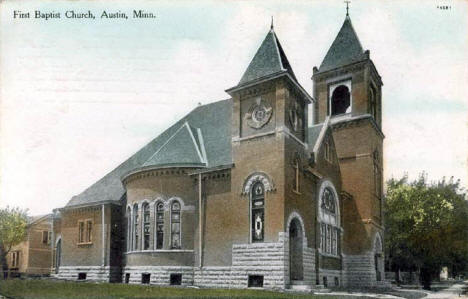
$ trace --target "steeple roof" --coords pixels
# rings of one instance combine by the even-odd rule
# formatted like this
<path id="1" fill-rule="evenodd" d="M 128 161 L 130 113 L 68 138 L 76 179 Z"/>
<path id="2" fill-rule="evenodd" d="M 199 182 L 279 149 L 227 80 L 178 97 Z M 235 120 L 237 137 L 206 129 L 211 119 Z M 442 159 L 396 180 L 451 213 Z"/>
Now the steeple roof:
<path id="1" fill-rule="evenodd" d="M 241 79 L 238 86 L 279 73 L 289 73 L 294 80 L 297 81 L 296 77 L 276 35 L 272 27 L 270 31 L 269 31 Z"/>
<path id="2" fill-rule="evenodd" d="M 364 59 L 366 56 L 356 33 L 352 25 L 349 15 L 347 15 L 343 24 L 339 32 L 327 53 L 319 68 L 320 72 L 326 71 L 342 66 Z"/>

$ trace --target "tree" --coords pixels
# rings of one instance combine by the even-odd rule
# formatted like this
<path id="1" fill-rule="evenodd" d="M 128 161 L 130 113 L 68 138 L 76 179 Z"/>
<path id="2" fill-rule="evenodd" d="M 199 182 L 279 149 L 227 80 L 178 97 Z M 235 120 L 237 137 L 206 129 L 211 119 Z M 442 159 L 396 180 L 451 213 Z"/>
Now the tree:
<path id="1" fill-rule="evenodd" d="M 4 274 L 3 278 L 7 277 L 8 270 L 8 266 L 6 258 L 12 247 L 18 244 L 23 241 L 26 236 L 27 218 L 27 211 L 19 208 L 13 208 L 8 207 L 0 209 L 0 262 L 2 265 L 2 269 Z"/>
<path id="2" fill-rule="evenodd" d="M 392 179 L 387 182 L 387 192 L 385 208 L 386 230 L 386 252 L 392 268 L 396 271 L 400 269 L 420 269 L 420 277 L 425 289 L 430 289 L 431 280 L 438 275 L 443 266 L 448 266 L 453 272 L 460 271 L 467 268 L 468 252 L 468 204 L 459 182 L 452 178 L 447 181 L 445 178 L 435 183 L 428 183 L 426 174 L 422 173 L 417 181 L 409 182 L 406 176 L 399 180 Z"/>

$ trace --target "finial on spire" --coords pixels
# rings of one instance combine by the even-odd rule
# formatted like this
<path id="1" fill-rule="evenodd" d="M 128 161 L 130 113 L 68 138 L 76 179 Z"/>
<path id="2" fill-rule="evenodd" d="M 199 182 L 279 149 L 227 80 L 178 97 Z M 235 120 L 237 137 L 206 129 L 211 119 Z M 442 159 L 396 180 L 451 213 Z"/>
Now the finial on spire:
<path id="1" fill-rule="evenodd" d="M 271 29 L 272 31 L 274 27 L 273 20 L 273 16 L 271 16 Z"/>
<path id="2" fill-rule="evenodd" d="M 343 2 L 346 3 L 346 15 L 348 18 L 349 14 L 349 3 L 352 1 L 347 0 Z"/>

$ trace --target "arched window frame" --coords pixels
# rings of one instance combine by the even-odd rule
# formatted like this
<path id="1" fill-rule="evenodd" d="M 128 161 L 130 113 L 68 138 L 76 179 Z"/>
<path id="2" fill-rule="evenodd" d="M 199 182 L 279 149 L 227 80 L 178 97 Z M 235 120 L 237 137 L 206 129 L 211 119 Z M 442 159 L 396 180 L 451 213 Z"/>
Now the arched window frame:
<path id="1" fill-rule="evenodd" d="M 139 227 L 139 209 L 138 204 L 135 203 L 133 206 L 132 219 L 132 242 L 133 248 L 132 246 L 133 251 L 137 251 L 139 248 L 138 244 L 139 240 L 139 234 L 140 236 Z"/>
<path id="2" fill-rule="evenodd" d="M 333 82 L 334 83 L 329 84 L 328 91 L 328 98 L 327 113 L 329 116 L 333 116 L 346 115 L 351 113 L 352 111 L 353 104 L 352 89 L 351 79 L 349 78 L 347 79 L 341 80 Z M 337 114 L 333 115 L 332 112 L 332 99 L 334 91 L 340 86 L 344 86 L 348 88 L 350 98 L 349 111 L 346 112 L 342 114 Z"/>
<path id="3" fill-rule="evenodd" d="M 293 160 L 294 177 L 293 190 L 296 193 L 300 194 L 300 175 L 301 165 L 301 161 L 300 157 L 298 153 L 295 153 Z"/>
<path id="4" fill-rule="evenodd" d="M 126 212 L 127 220 L 127 252 L 131 251 L 132 249 L 132 210 L 130 206 L 127 206 Z"/>
<path id="5" fill-rule="evenodd" d="M 372 83 L 369 87 L 369 114 L 371 114 L 376 122 L 378 122 L 378 111 L 377 90 Z"/>
<path id="6" fill-rule="evenodd" d="M 250 237 L 251 243 L 257 243 L 264 242 L 265 228 L 265 186 L 262 181 L 257 181 L 252 184 L 249 194 L 250 202 L 249 206 L 250 214 Z M 260 187 L 262 191 L 259 194 L 258 187 Z M 261 231 L 258 234 L 257 231 Z"/>
<path id="7" fill-rule="evenodd" d="M 161 200 L 157 200 L 154 206 L 155 213 L 154 224 L 154 246 L 155 250 L 160 250 L 164 248 L 164 240 L 165 218 L 165 206 L 163 201 Z"/>
<path id="8" fill-rule="evenodd" d="M 181 249 L 182 247 L 182 205 L 181 201 L 177 199 L 174 199 L 170 201 L 170 243 L 171 249 Z M 175 236 L 178 236 L 178 243 L 174 241 Z M 177 204 L 179 206 L 178 210 L 174 209 Z M 176 228 L 178 225 L 178 229 Z"/>
<path id="9" fill-rule="evenodd" d="M 324 255 L 339 256 L 340 252 L 339 248 L 341 248 L 340 243 L 341 228 L 340 223 L 340 218 L 339 199 L 336 190 L 331 182 L 325 180 L 320 189 L 318 203 L 318 218 L 320 230 L 320 242 L 319 251 Z"/>
<path id="10" fill-rule="evenodd" d="M 151 217 L 150 206 L 149 202 L 145 201 L 144 201 L 141 206 L 141 211 L 142 215 L 141 220 L 141 241 L 142 239 L 141 248 L 143 250 L 150 250 L 151 248 Z"/>

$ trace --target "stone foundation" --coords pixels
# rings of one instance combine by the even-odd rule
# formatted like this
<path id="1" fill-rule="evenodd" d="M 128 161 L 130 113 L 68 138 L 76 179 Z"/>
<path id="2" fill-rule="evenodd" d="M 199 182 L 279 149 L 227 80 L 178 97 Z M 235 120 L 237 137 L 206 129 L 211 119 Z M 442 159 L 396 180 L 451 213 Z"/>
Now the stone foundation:
<path id="1" fill-rule="evenodd" d="M 193 267 L 187 266 L 130 266 L 123 269 L 122 282 L 126 282 L 126 277 L 128 273 L 129 276 L 128 283 L 133 284 L 141 284 L 143 274 L 150 274 L 150 284 L 159 285 L 170 285 L 170 278 L 171 274 L 182 274 L 181 286 L 189 286 L 194 284 L 194 271 Z"/>
<path id="2" fill-rule="evenodd" d="M 373 252 L 363 255 L 353 255 L 343 256 L 343 285 L 349 287 L 373 287 L 377 285 Z"/>
<path id="3" fill-rule="evenodd" d="M 324 277 L 328 278 L 327 279 L 327 286 L 325 287 L 332 287 L 343 286 L 343 271 L 339 270 L 338 270 L 319 269 L 319 284 L 325 286 L 324 281 Z M 338 281 L 335 280 L 337 279 Z"/>
<path id="4" fill-rule="evenodd" d="M 79 280 L 79 274 L 82 273 L 86 274 L 85 281 L 106 282 L 110 282 L 119 281 L 120 277 L 120 272 L 118 267 L 102 266 L 60 266 L 59 270 L 57 274 L 52 276 L 59 279 L 74 280 Z"/>

